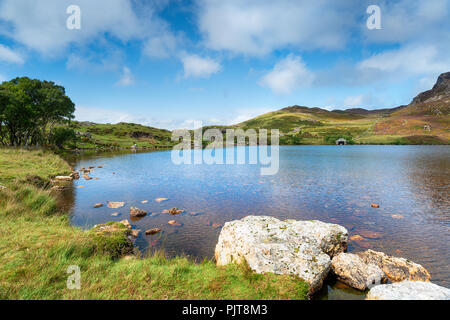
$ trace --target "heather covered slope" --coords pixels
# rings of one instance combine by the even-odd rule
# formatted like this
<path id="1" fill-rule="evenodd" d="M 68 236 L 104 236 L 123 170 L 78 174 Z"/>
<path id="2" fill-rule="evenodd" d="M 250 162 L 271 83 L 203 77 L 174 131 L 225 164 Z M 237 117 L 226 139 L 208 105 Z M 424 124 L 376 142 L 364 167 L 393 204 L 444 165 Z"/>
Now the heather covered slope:
<path id="1" fill-rule="evenodd" d="M 408 105 L 390 109 L 367 110 L 360 108 L 330 111 L 319 108 L 310 108 L 302 106 L 290 106 L 274 112 L 267 113 L 234 126 L 235 128 L 250 129 L 279 129 L 282 136 L 280 140 L 282 144 L 298 143 L 303 144 L 322 144 L 333 143 L 336 138 L 341 136 L 352 141 L 352 143 L 375 144 L 450 144 L 450 73 L 440 74 L 435 86 L 432 89 L 420 94 Z"/>
<path id="2" fill-rule="evenodd" d="M 440 75 L 436 83 L 432 89 L 422 93 L 414 98 L 411 104 L 402 109 L 395 112 L 388 118 L 377 123 L 374 129 L 377 135 L 386 134 L 395 134 L 405 136 L 405 139 L 413 139 L 426 141 L 432 139 L 437 143 L 449 143 L 450 139 L 450 72 Z"/>

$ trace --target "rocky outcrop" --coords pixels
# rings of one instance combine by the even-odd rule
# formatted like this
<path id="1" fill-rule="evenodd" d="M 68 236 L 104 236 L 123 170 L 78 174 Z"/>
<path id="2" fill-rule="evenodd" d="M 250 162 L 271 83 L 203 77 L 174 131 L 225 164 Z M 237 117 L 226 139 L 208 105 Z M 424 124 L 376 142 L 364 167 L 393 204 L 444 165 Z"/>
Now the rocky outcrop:
<path id="1" fill-rule="evenodd" d="M 385 283 L 387 280 L 385 273 L 375 264 L 366 264 L 358 255 L 350 253 L 342 253 L 332 258 L 331 268 L 338 280 L 354 288 L 364 291 L 377 284 Z"/>
<path id="2" fill-rule="evenodd" d="M 391 284 L 378 285 L 370 289 L 367 295 L 366 299 L 371 300 L 450 300 L 450 289 L 445 288 L 429 282 L 411 281 L 405 281 Z"/>
<path id="3" fill-rule="evenodd" d="M 273 217 L 261 216 L 249 216 L 239 220 L 227 222 L 222 229 L 215 250 L 215 257 L 218 265 L 225 265 L 231 263 L 247 263 L 251 269 L 258 273 L 290 274 L 299 276 L 310 285 L 310 293 L 317 291 L 321 286 L 330 269 L 331 263 L 331 257 L 347 249 L 348 233 L 344 227 L 338 225 L 325 223 L 318 221 L 303 221 L 289 220 L 281 221 Z"/>
<path id="4" fill-rule="evenodd" d="M 422 266 L 407 259 L 389 256 L 384 253 L 374 251 L 369 249 L 369 250 L 362 252 L 356 254 L 367 264 L 372 264 L 376 265 L 386 274 L 387 278 L 393 282 L 398 282 L 406 280 L 417 281 L 429 281 L 430 277 L 431 277 L 427 270 Z"/>
<path id="5" fill-rule="evenodd" d="M 147 212 L 136 207 L 131 207 L 130 210 L 130 217 L 135 218 L 139 218 L 143 217 L 147 215 Z"/>
<path id="6" fill-rule="evenodd" d="M 450 95 L 450 72 L 446 72 L 448 73 L 442 73 L 438 78 L 436 83 L 431 90 L 426 91 L 421 93 L 414 98 L 411 104 L 413 106 L 427 101 L 428 100 L 442 96 Z"/>

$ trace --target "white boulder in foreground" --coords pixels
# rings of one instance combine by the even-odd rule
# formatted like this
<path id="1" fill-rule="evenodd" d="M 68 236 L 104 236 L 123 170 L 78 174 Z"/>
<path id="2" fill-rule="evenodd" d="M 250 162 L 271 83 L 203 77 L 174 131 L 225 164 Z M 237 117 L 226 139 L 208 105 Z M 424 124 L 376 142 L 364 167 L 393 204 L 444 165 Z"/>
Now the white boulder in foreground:
<path id="1" fill-rule="evenodd" d="M 386 274 L 377 265 L 370 263 L 365 263 L 358 255 L 350 253 L 341 253 L 333 258 L 331 267 L 338 280 L 354 288 L 364 291 L 376 284 L 379 284 L 387 282 Z"/>
<path id="2" fill-rule="evenodd" d="M 392 284 L 378 285 L 372 288 L 367 295 L 366 299 L 371 300 L 450 300 L 450 289 L 445 288 L 429 282 L 415 281 L 404 281 L 402 282 L 394 283 Z"/>
<path id="3" fill-rule="evenodd" d="M 281 221 L 275 218 L 266 216 L 249 216 L 242 219 L 225 223 L 221 231 L 215 251 L 215 257 L 218 265 L 225 265 L 231 263 L 247 263 L 251 269 L 258 273 L 290 274 L 299 276 L 310 285 L 310 294 L 321 288 L 322 284 L 330 269 L 332 256 L 346 250 L 348 238 L 348 232 L 344 227 L 334 224 L 330 224 L 317 221 L 303 221 L 289 220 Z"/>

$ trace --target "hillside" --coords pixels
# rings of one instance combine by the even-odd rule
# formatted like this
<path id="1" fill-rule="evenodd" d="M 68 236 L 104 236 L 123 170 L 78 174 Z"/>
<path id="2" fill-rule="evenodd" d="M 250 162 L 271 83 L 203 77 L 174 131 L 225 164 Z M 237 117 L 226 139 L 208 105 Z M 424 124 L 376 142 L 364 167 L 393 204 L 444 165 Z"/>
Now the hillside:
<path id="1" fill-rule="evenodd" d="M 388 109 L 367 110 L 360 108 L 330 111 L 319 108 L 310 108 L 303 106 L 290 106 L 274 112 L 270 112 L 231 127 L 246 129 L 279 129 L 281 134 L 280 144 L 332 144 L 339 137 L 344 137 L 353 143 L 368 144 L 450 144 L 450 72 L 440 75 L 435 85 L 432 89 L 417 95 L 409 105 Z"/>
<path id="2" fill-rule="evenodd" d="M 169 148 L 174 145 L 171 139 L 171 131 L 163 129 L 159 129 L 138 124 L 130 123 L 106 124 L 98 124 L 90 122 L 81 122 L 75 121 L 70 124 L 77 134 L 76 144 L 74 147 L 81 149 L 104 148 L 129 148 L 136 143 L 138 147 L 153 148 Z"/>
<path id="3" fill-rule="evenodd" d="M 209 126 L 202 129 L 218 128 L 225 132 L 226 128 L 256 129 L 279 129 L 281 134 L 280 144 L 334 144 L 338 138 L 345 137 L 350 143 L 363 144 L 450 144 L 450 72 L 441 74 L 433 88 L 416 96 L 409 105 L 388 109 L 369 110 L 358 108 L 331 111 L 315 107 L 311 108 L 304 106 L 290 106 L 277 111 L 267 113 L 238 124 L 230 126 Z M 135 142 L 139 147 L 148 148 L 170 148 L 175 144 L 171 140 L 171 131 L 131 123 L 101 124 L 74 121 L 71 125 L 77 133 L 77 142 L 73 147 L 80 149 L 103 148 L 130 148 Z"/>

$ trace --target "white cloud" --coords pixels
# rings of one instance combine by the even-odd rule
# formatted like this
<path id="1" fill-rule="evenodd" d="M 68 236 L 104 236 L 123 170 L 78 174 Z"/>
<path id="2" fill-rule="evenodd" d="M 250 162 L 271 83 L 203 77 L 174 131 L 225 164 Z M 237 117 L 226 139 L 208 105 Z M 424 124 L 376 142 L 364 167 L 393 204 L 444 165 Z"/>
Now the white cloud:
<path id="1" fill-rule="evenodd" d="M 360 106 L 363 104 L 364 100 L 364 96 L 363 95 L 360 95 L 356 96 L 350 96 L 344 99 L 343 106 L 346 107 L 351 107 L 349 108 Z"/>
<path id="2" fill-rule="evenodd" d="M 301 57 L 290 54 L 284 59 L 278 62 L 271 71 L 261 78 L 260 85 L 271 88 L 269 89 L 278 94 L 290 94 L 293 90 L 311 85 L 314 79 L 314 74 L 310 71 L 307 68 Z"/>
<path id="3" fill-rule="evenodd" d="M 76 4 L 81 7 L 81 30 L 69 30 L 66 26 L 66 21 L 69 16 L 66 12 L 67 7 L 72 4 L 74 0 L 48 0 L 44 1 L 26 0 L 5 0 L 0 3 L 0 19 L 5 21 L 9 27 L 1 29 L 0 33 L 9 37 L 29 48 L 33 49 L 50 56 L 58 55 L 71 44 L 83 45 L 99 38 L 105 38 L 106 34 L 122 41 L 137 39 L 145 39 L 165 31 L 166 25 L 162 20 L 154 16 L 154 12 L 150 6 L 145 7 L 145 18 L 137 15 L 131 0 L 117 0 L 113 1 L 105 0 L 77 0 Z"/>
<path id="4" fill-rule="evenodd" d="M 450 25 L 450 20 L 448 14 L 450 7 L 450 0 L 430 0 L 426 1 L 414 0 L 401 0 L 397 1 L 384 1 L 380 3 L 381 9 L 381 17 L 382 29 L 374 31 L 364 28 L 364 34 L 369 41 L 380 42 L 385 42 L 404 43 L 408 41 L 426 40 L 430 38 L 440 39 L 447 36 Z"/>
<path id="5" fill-rule="evenodd" d="M 98 51 L 89 55 L 84 56 L 77 54 L 70 54 L 67 59 L 66 68 L 70 70 L 74 70 L 80 72 L 90 72 L 88 73 L 97 72 L 120 71 L 120 65 L 123 65 L 124 56 L 120 50 L 113 49 L 109 49 L 105 51 Z"/>
<path id="6" fill-rule="evenodd" d="M 429 45 L 420 45 L 416 46 L 412 45 L 408 45 L 396 50 L 390 50 L 382 52 L 360 62 L 358 66 L 359 69 L 373 69 L 384 72 L 408 74 L 424 74 L 440 72 L 444 72 L 450 70 L 450 56 L 448 56 L 448 51 L 442 52 L 437 46 Z"/>
<path id="7" fill-rule="evenodd" d="M 21 55 L 7 47 L 1 44 L 0 45 L 0 61 L 6 62 L 8 63 L 23 64 L 24 62 L 24 60 Z"/>
<path id="8" fill-rule="evenodd" d="M 3 81 L 7 81 L 7 77 L 2 74 L 0 74 L 0 83 L 5 82 Z"/>
<path id="9" fill-rule="evenodd" d="M 173 35 L 168 32 L 167 33 L 148 39 L 145 44 L 143 51 L 147 56 L 157 58 L 167 58 L 171 56 L 175 53 L 177 46 L 178 39 Z"/>
<path id="10" fill-rule="evenodd" d="M 120 122 L 135 123 L 158 128 L 177 128 L 176 123 L 172 120 L 165 120 L 155 119 L 152 117 L 145 115 L 126 113 L 128 112 L 119 111 L 111 109 L 94 107 L 82 106 L 76 106 L 75 115 L 75 120 L 82 121 L 88 121 L 98 123 L 108 123 L 115 124 Z"/>
<path id="11" fill-rule="evenodd" d="M 197 5 L 199 9 L 198 16 L 198 25 L 203 35 L 206 46 L 216 50 L 225 50 L 252 55 L 261 55 L 269 53 L 275 49 L 292 46 L 307 50 L 320 48 L 331 49 L 338 49 L 344 47 L 350 34 L 349 28 L 356 16 L 355 9 L 351 10 L 352 1 L 306 0 L 281 0 L 277 1 L 267 0 L 254 1 L 250 0 L 199 0 Z"/>
<path id="12" fill-rule="evenodd" d="M 184 77 L 187 78 L 191 77 L 200 78 L 207 78 L 214 74 L 219 72 L 222 68 L 220 64 L 214 60 L 208 57 L 204 58 L 194 54 L 190 55 L 184 55 L 181 59 L 183 64 L 184 70 Z"/>
<path id="13" fill-rule="evenodd" d="M 130 86 L 134 84 L 135 83 L 135 79 L 131 71 L 128 67 L 123 67 L 123 72 L 121 77 L 117 85 L 122 86 Z"/>

